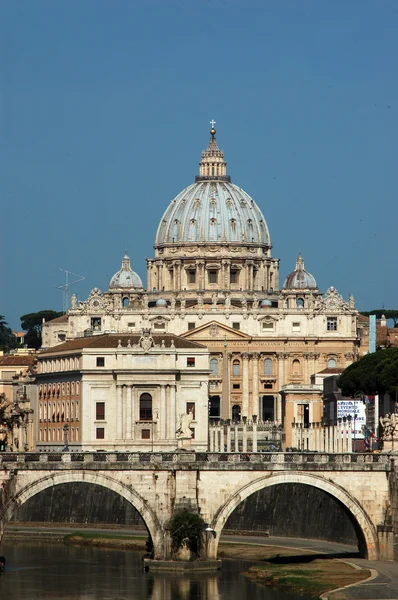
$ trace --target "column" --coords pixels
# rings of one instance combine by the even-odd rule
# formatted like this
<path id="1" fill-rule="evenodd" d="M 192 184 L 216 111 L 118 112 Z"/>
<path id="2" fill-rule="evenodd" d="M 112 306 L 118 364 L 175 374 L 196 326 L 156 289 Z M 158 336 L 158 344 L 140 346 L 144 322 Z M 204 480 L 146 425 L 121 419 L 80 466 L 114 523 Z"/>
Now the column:
<path id="1" fill-rule="evenodd" d="M 123 421 L 123 400 L 122 387 L 121 385 L 117 385 L 116 389 L 117 395 L 116 405 L 117 423 L 117 436 L 116 434 L 117 439 L 122 439 L 122 435 L 123 433 L 122 429 Z"/>
<path id="2" fill-rule="evenodd" d="M 231 427 L 229 423 L 227 425 L 227 452 L 230 453 L 231 451 Z"/>
<path id="3" fill-rule="evenodd" d="M 258 369 L 259 363 L 258 363 L 260 354 L 254 352 L 252 355 L 252 404 L 251 415 L 256 414 L 260 420 L 261 416 L 258 412 L 259 402 L 259 371 Z"/>
<path id="4" fill-rule="evenodd" d="M 221 408 L 221 418 L 224 420 L 231 418 L 230 397 L 230 385 L 229 372 L 230 374 L 227 349 L 225 347 L 222 354 L 222 385 Z"/>
<path id="5" fill-rule="evenodd" d="M 242 385 L 243 388 L 242 393 L 242 417 L 244 416 L 249 417 L 249 354 L 245 352 L 242 356 L 243 362 Z"/>
<path id="6" fill-rule="evenodd" d="M 252 446 L 252 450 L 253 452 L 257 452 L 258 451 L 257 436 L 257 422 L 254 422 L 253 420 L 253 433 Z"/>
<path id="7" fill-rule="evenodd" d="M 168 434 L 169 439 L 175 439 L 176 435 L 176 385 L 170 385 L 169 388 L 169 421 L 168 419 L 169 425 L 169 436 Z"/>
<path id="8" fill-rule="evenodd" d="M 126 439 L 132 439 L 132 389 L 131 385 L 127 385 L 126 388 Z"/>
<path id="9" fill-rule="evenodd" d="M 137 415 L 139 415 L 139 408 L 137 405 L 137 396 L 138 390 L 134 387 L 136 386 L 132 386 L 131 394 L 132 394 L 131 414 L 132 426 L 131 438 L 134 439 L 135 437 L 135 421 L 139 419 L 137 419 Z"/>
<path id="10" fill-rule="evenodd" d="M 166 386 L 161 384 L 160 389 L 160 439 L 166 439 L 166 429 L 167 420 L 166 397 Z"/>
<path id="11" fill-rule="evenodd" d="M 247 451 L 247 427 L 246 420 L 244 420 L 243 425 L 243 431 L 242 436 L 243 434 L 242 445 L 242 452 L 246 453 Z"/>

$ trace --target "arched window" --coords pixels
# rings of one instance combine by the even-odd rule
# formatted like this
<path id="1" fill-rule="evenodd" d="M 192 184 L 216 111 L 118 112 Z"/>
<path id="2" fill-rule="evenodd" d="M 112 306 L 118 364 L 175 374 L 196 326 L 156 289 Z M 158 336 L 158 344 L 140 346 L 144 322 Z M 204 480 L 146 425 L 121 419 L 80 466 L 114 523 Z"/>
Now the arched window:
<path id="1" fill-rule="evenodd" d="M 301 371 L 301 367 L 300 362 L 298 359 L 294 359 L 292 365 L 292 369 L 293 375 L 299 375 Z"/>
<path id="2" fill-rule="evenodd" d="M 289 301 L 287 298 L 285 302 L 285 307 L 288 308 L 289 308 Z"/>
<path id="3" fill-rule="evenodd" d="M 240 361 L 238 360 L 234 360 L 233 362 L 232 369 L 232 373 L 234 377 L 236 377 L 240 376 Z"/>
<path id="4" fill-rule="evenodd" d="M 272 361 L 270 358 L 266 358 L 264 361 L 264 375 L 272 375 L 273 371 L 273 368 Z"/>
<path id="5" fill-rule="evenodd" d="M 335 358 L 329 358 L 328 360 L 327 367 L 329 368 L 333 368 L 333 369 L 337 367 L 337 362 Z"/>
<path id="6" fill-rule="evenodd" d="M 129 300 L 126 296 L 124 299 L 123 297 L 122 305 L 123 303 L 123 308 L 125 308 L 129 306 Z"/>
<path id="7" fill-rule="evenodd" d="M 216 358 L 212 358 L 210 361 L 211 376 L 212 375 L 217 376 L 219 371 L 219 366 L 218 359 Z"/>
<path id="8" fill-rule="evenodd" d="M 300 309 L 304 308 L 304 299 L 302 298 L 298 298 L 296 301 L 296 307 Z"/>
<path id="9" fill-rule="evenodd" d="M 151 421 L 152 419 L 152 397 L 149 393 L 145 393 L 140 396 L 140 421 Z"/>
<path id="10" fill-rule="evenodd" d="M 232 410 L 232 419 L 234 422 L 239 421 L 240 421 L 241 412 L 240 405 L 233 405 Z"/>

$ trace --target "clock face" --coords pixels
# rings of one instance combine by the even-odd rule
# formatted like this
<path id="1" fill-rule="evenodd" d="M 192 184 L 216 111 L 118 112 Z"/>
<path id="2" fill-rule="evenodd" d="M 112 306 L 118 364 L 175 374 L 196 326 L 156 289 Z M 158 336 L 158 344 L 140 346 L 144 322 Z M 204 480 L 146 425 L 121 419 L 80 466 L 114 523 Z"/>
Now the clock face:
<path id="1" fill-rule="evenodd" d="M 99 305 L 100 304 L 98 300 L 96 300 L 93 302 L 93 306 L 98 307 Z"/>
<path id="2" fill-rule="evenodd" d="M 336 308 L 337 305 L 337 301 L 334 299 L 329 299 L 327 303 L 328 308 L 332 309 Z"/>

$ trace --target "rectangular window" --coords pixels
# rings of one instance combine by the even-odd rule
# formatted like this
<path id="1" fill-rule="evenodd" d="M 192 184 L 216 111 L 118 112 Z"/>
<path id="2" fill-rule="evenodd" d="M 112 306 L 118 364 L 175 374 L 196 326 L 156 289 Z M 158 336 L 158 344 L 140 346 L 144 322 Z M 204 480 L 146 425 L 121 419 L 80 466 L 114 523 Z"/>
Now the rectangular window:
<path id="1" fill-rule="evenodd" d="M 240 323 L 238 322 L 233 322 L 232 325 L 233 329 L 238 330 L 240 330 Z"/>
<path id="2" fill-rule="evenodd" d="M 96 428 L 96 439 L 101 439 L 101 440 L 105 438 L 104 431 L 105 433 L 105 429 L 101 427 L 102 428 Z"/>
<path id="3" fill-rule="evenodd" d="M 187 367 L 195 367 L 195 357 L 187 357 Z"/>
<path id="4" fill-rule="evenodd" d="M 150 429 L 142 429 L 141 432 L 141 439 L 150 439 Z"/>
<path id="5" fill-rule="evenodd" d="M 273 330 L 274 326 L 275 325 L 271 322 L 272 323 L 263 322 L 262 325 L 263 329 L 269 330 Z"/>
<path id="6" fill-rule="evenodd" d="M 230 273 L 230 282 L 231 284 L 235 284 L 238 283 L 238 271 L 234 270 L 231 270 Z"/>
<path id="7" fill-rule="evenodd" d="M 264 389 L 272 389 L 273 385 L 272 383 L 264 383 Z"/>
<path id="8" fill-rule="evenodd" d="M 129 322 L 128 325 L 129 328 L 135 328 L 135 324 L 136 326 L 135 322 Z"/>
<path id="9" fill-rule="evenodd" d="M 194 421 L 195 419 L 195 402 L 187 402 L 186 405 L 186 412 L 188 415 L 191 410 L 192 412 Z"/>
<path id="10" fill-rule="evenodd" d="M 234 383 L 232 387 L 234 388 L 232 389 L 240 389 L 240 384 Z"/>
<path id="11" fill-rule="evenodd" d="M 301 327 L 300 324 L 300 322 L 293 322 L 292 325 L 292 331 L 295 332 L 299 332 Z"/>
<path id="12" fill-rule="evenodd" d="M 104 367 L 105 365 L 105 357 L 97 357 L 96 360 L 96 366 L 99 367 Z"/>
<path id="13" fill-rule="evenodd" d="M 164 330 L 165 328 L 165 323 L 155 323 L 154 326 L 155 329 L 160 330 Z"/>
<path id="14" fill-rule="evenodd" d="M 188 283 L 193 284 L 195 284 L 196 280 L 196 272 L 195 270 L 192 270 L 188 271 Z"/>
<path id="15" fill-rule="evenodd" d="M 188 322 L 188 330 L 192 330 L 195 329 L 195 322 Z"/>
<path id="16" fill-rule="evenodd" d="M 105 402 L 97 402 L 96 405 L 96 420 L 105 420 Z"/>
<path id="17" fill-rule="evenodd" d="M 327 331 L 337 331 L 337 317 L 327 317 Z"/>
<path id="18" fill-rule="evenodd" d="M 217 282 L 217 271 L 213 270 L 210 270 L 208 273 L 208 277 L 210 285 L 211 284 L 216 284 Z"/>

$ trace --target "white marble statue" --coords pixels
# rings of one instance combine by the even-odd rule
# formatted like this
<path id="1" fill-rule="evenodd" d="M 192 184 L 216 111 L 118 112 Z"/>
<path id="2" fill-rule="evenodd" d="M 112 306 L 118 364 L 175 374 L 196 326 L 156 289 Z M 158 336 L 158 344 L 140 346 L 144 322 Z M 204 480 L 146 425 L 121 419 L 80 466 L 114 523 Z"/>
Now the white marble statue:
<path id="1" fill-rule="evenodd" d="M 191 409 L 187 414 L 181 413 L 179 416 L 179 423 L 178 427 L 176 431 L 176 438 L 187 438 L 192 439 L 192 429 L 189 427 L 193 420 L 193 413 Z"/>

